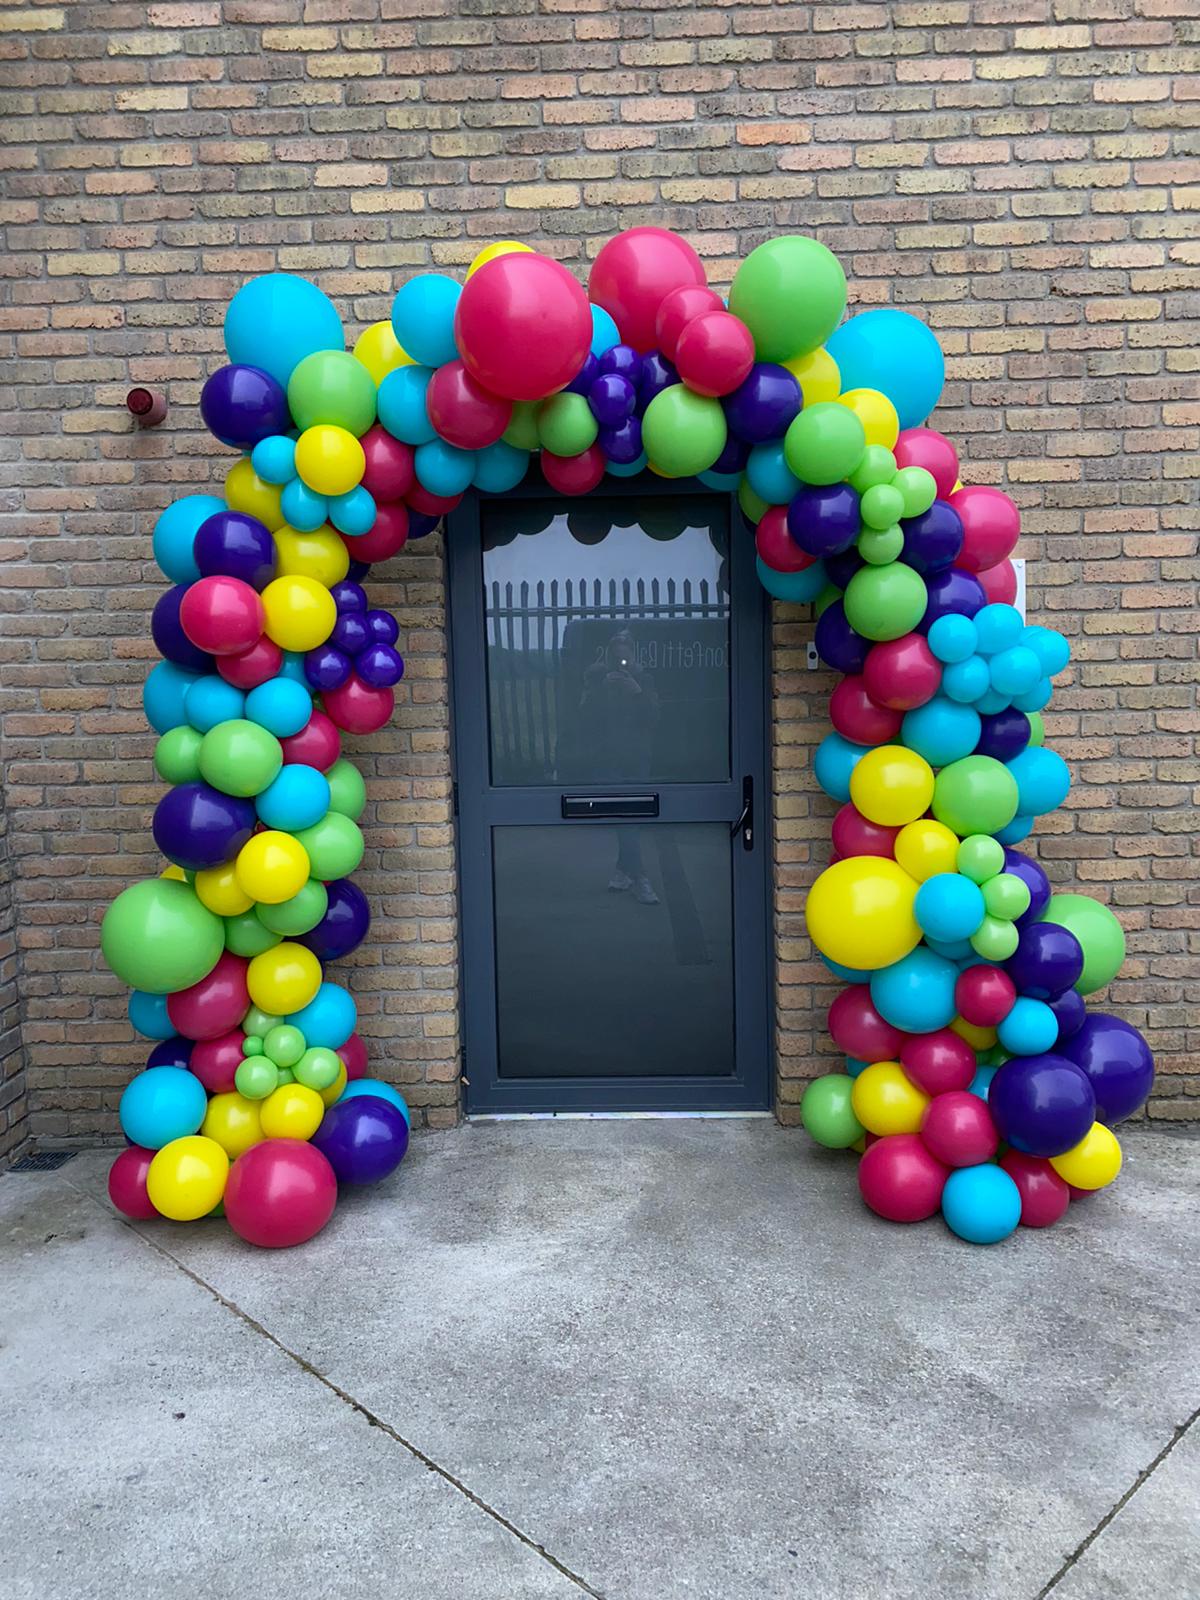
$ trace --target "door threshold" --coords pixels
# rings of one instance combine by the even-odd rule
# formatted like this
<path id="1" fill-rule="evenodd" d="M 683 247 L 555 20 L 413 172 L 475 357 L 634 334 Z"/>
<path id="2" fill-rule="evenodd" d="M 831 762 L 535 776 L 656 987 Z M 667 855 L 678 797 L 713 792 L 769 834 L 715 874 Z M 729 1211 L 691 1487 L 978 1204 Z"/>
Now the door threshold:
<path id="1" fill-rule="evenodd" d="M 774 1111 L 767 1110 L 721 1111 L 682 1110 L 634 1111 L 555 1111 L 468 1113 L 464 1120 L 471 1123 L 514 1120 L 678 1120 L 682 1119 L 717 1120 L 775 1119 Z"/>

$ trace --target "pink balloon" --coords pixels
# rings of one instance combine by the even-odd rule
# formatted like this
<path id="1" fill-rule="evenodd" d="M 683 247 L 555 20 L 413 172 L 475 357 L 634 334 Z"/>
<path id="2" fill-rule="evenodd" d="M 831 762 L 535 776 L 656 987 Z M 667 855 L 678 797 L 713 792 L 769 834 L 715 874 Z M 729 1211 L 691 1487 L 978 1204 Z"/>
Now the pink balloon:
<path id="1" fill-rule="evenodd" d="M 696 318 L 712 312 L 724 312 L 725 308 L 720 297 L 714 290 L 696 283 L 688 283 L 667 293 L 660 304 L 655 321 L 657 348 L 670 360 L 674 360 L 677 343 L 686 325 Z"/>
<path id="2" fill-rule="evenodd" d="M 644 353 L 655 348 L 657 341 L 656 319 L 660 308 L 669 291 L 688 285 L 706 285 L 706 276 L 702 262 L 693 247 L 677 235 L 657 226 L 632 227 L 613 237 L 600 250 L 589 273 L 588 294 L 591 301 L 611 313 L 623 342 Z"/>
<path id="3" fill-rule="evenodd" d="M 876 824 L 861 815 L 852 802 L 847 802 L 836 814 L 832 824 L 831 833 L 834 849 L 841 858 L 867 855 L 894 859 L 894 843 L 900 829 Z"/>
<path id="4" fill-rule="evenodd" d="M 939 1162 L 952 1167 L 978 1165 L 991 1159 L 998 1147 L 998 1136 L 987 1105 L 981 1098 L 967 1090 L 953 1090 L 936 1095 L 925 1110 L 919 1134 L 926 1148 Z"/>
<path id="5" fill-rule="evenodd" d="M 930 472 L 934 478 L 939 499 L 949 499 L 959 475 L 959 463 L 956 449 L 949 439 L 932 428 L 920 427 L 902 431 L 892 451 L 899 467 L 919 466 Z"/>
<path id="6" fill-rule="evenodd" d="M 177 1033 L 193 1040 L 210 1040 L 233 1029 L 243 1018 L 250 1005 L 246 976 L 248 961 L 225 950 L 206 977 L 189 987 L 167 996 L 168 1016 Z"/>
<path id="7" fill-rule="evenodd" d="M 977 1067 L 975 1053 L 971 1046 L 949 1028 L 906 1038 L 900 1050 L 899 1060 L 907 1077 L 925 1094 L 938 1095 L 967 1088 L 974 1078 Z"/>
<path id="8" fill-rule="evenodd" d="M 717 397 L 731 393 L 748 375 L 754 363 L 754 340 L 745 324 L 728 312 L 722 310 L 705 314 L 687 322 L 677 342 L 675 360 L 681 379 L 693 391 L 707 397 Z"/>
<path id="9" fill-rule="evenodd" d="M 403 499 L 415 481 L 412 447 L 393 437 L 377 422 L 360 439 L 366 461 L 362 483 L 378 504 Z"/>
<path id="10" fill-rule="evenodd" d="M 963 546 L 954 564 L 967 571 L 978 574 L 998 564 L 1011 555 L 1019 536 L 1020 520 L 1018 508 L 1007 494 L 993 487 L 972 485 L 963 487 L 948 497 L 949 503 L 962 520 L 964 534 Z"/>
<path id="11" fill-rule="evenodd" d="M 976 575 L 984 590 L 989 603 L 1011 605 L 1015 603 L 1017 592 L 1017 576 L 1011 560 L 1006 559 L 995 566 L 984 570 Z"/>
<path id="12" fill-rule="evenodd" d="M 907 1036 L 883 1019 L 871 1001 L 869 987 L 864 984 L 850 986 L 842 991 L 831 1004 L 828 1015 L 828 1029 L 835 1043 L 846 1054 L 871 1063 L 896 1060 Z"/>
<path id="13" fill-rule="evenodd" d="M 426 409 L 430 422 L 443 440 L 460 449 L 477 450 L 496 442 L 512 421 L 512 402 L 487 391 L 472 376 L 460 359 L 449 362 L 435 370 L 426 391 Z"/>
<path id="14" fill-rule="evenodd" d="M 757 526 L 755 538 L 757 554 L 770 569 L 782 572 L 798 572 L 811 566 L 817 558 L 802 550 L 791 537 L 787 525 L 787 507 L 771 505 L 763 515 Z"/>
<path id="15" fill-rule="evenodd" d="M 347 680 L 339 687 L 321 692 L 323 708 L 337 728 L 353 734 L 367 734 L 375 732 L 387 723 L 394 711 L 395 697 L 393 689 L 368 685 L 353 671 Z"/>
<path id="16" fill-rule="evenodd" d="M 1020 1223 L 1027 1227 L 1038 1228 L 1050 1226 L 1064 1215 L 1076 1193 L 1058 1174 L 1047 1159 L 1035 1157 L 1015 1150 L 1008 1150 L 998 1164 L 1015 1182 L 1021 1198 Z M 1081 1196 L 1094 1191 L 1080 1191 Z"/>
<path id="17" fill-rule="evenodd" d="M 921 634 L 909 633 L 897 639 L 871 645 L 862 674 L 866 691 L 878 705 L 901 713 L 924 705 L 935 696 L 941 683 L 942 667 Z"/>
<path id="18" fill-rule="evenodd" d="M 566 386 L 580 371 L 589 352 L 593 329 L 588 299 L 581 285 L 561 263 L 535 253 L 514 253 L 494 258 L 467 279 L 458 302 L 454 322 L 454 340 L 472 377 L 489 394 L 510 400 L 533 401 L 545 398 Z"/>
<path id="19" fill-rule="evenodd" d="M 183 596 L 179 610 L 180 625 L 189 640 L 200 649 L 215 655 L 235 655 L 249 650 L 261 636 L 265 619 L 262 601 L 252 586 L 237 578 L 224 575 L 211 575 L 192 583 Z"/>
<path id="20" fill-rule="evenodd" d="M 285 764 L 310 765 L 323 773 L 339 759 L 341 752 L 341 740 L 337 726 L 320 710 L 314 709 L 309 722 L 296 734 L 280 740 Z"/>
<path id="21" fill-rule="evenodd" d="M 1011 977 L 1002 969 L 988 965 L 979 965 L 967 969 L 960 974 L 955 986 L 955 1002 L 959 1013 L 965 1021 L 979 1027 L 995 1027 L 1008 1016 L 1017 997 L 1016 987 Z"/>
<path id="22" fill-rule="evenodd" d="M 135 1220 L 152 1220 L 160 1215 L 149 1198 L 147 1190 L 147 1177 L 151 1161 L 157 1152 L 137 1146 L 129 1146 L 117 1155 L 108 1174 L 108 1195 L 113 1206 L 124 1215 Z"/>
<path id="23" fill-rule="evenodd" d="M 540 456 L 542 473 L 547 483 L 562 494 L 576 496 L 588 493 L 599 484 L 605 472 L 605 457 L 599 445 L 595 444 L 575 456 L 565 457 L 543 450 Z"/>
<path id="24" fill-rule="evenodd" d="M 347 549 L 353 559 L 373 563 L 388 559 L 399 552 L 406 543 L 409 523 L 407 506 L 399 502 L 377 503 L 375 521 L 367 533 L 354 537 L 342 537 Z"/>
<path id="25" fill-rule="evenodd" d="M 846 739 L 859 745 L 874 746 L 889 743 L 899 734 L 903 715 L 879 704 L 868 694 L 864 676 L 851 675 L 842 679 L 831 695 L 829 703 L 829 716 L 835 730 Z"/>
<path id="26" fill-rule="evenodd" d="M 233 1231 L 248 1242 L 266 1248 L 285 1248 L 307 1241 L 324 1227 L 332 1215 L 337 1201 L 337 1181 L 328 1159 L 310 1143 L 296 1139 L 268 1139 L 243 1152 L 231 1166 L 224 1196 L 226 1218 Z"/>
<path id="27" fill-rule="evenodd" d="M 345 1066 L 348 1081 L 353 1081 L 365 1076 L 368 1057 L 365 1043 L 356 1031 L 335 1051 Z"/>
<path id="28" fill-rule="evenodd" d="M 410 508 L 426 515 L 439 516 L 445 515 L 456 508 L 463 498 L 462 494 L 447 496 L 436 495 L 417 482 L 405 497 L 406 503 Z"/>
<path id="29" fill-rule="evenodd" d="M 235 1028 L 214 1037 L 199 1041 L 194 1045 L 189 1061 L 189 1069 L 202 1082 L 209 1095 L 230 1092 L 235 1089 L 235 1073 L 243 1058 L 242 1048 L 244 1036 L 240 1028 Z"/>
<path id="30" fill-rule="evenodd" d="M 939 1209 L 949 1170 L 927 1150 L 918 1135 L 900 1134 L 881 1137 L 866 1150 L 859 1163 L 858 1180 L 861 1194 L 869 1208 L 887 1220 L 909 1223 L 925 1220 Z"/>
<path id="31" fill-rule="evenodd" d="M 283 652 L 279 646 L 263 635 L 248 649 L 237 654 L 220 656 L 216 661 L 217 671 L 223 679 L 239 689 L 247 690 L 256 687 L 277 675 L 282 664 Z"/>

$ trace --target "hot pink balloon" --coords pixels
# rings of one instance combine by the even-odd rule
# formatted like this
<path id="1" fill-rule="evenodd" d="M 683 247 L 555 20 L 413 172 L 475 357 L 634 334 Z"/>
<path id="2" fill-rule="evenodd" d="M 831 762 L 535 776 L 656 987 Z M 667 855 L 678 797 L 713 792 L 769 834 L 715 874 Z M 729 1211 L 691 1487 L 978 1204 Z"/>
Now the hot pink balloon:
<path id="1" fill-rule="evenodd" d="M 909 633 L 897 639 L 874 644 L 869 650 L 863 672 L 866 691 L 877 704 L 896 712 L 904 712 L 924 705 L 935 696 L 941 683 L 942 665 L 932 653 L 925 638 L 917 633 Z"/>
<path id="2" fill-rule="evenodd" d="M 937 1095 L 967 1088 L 974 1078 L 977 1066 L 975 1052 L 967 1042 L 949 1028 L 933 1032 L 907 1037 L 901 1047 L 899 1059 L 906 1075 L 924 1094 Z"/>
<path id="3" fill-rule="evenodd" d="M 1017 577 L 1012 561 L 1006 559 L 998 564 L 981 572 L 976 575 L 986 594 L 988 603 L 1014 605 L 1017 594 Z"/>
<path id="4" fill-rule="evenodd" d="M 642 226 L 623 231 L 605 243 L 594 261 L 588 277 L 588 297 L 613 317 L 623 342 L 644 353 L 657 347 L 656 316 L 666 296 L 673 290 L 688 285 L 706 285 L 704 266 L 694 248 L 679 236 L 660 227 Z"/>
<path id="5" fill-rule="evenodd" d="M 995 1027 L 1008 1016 L 1017 997 L 1016 987 L 1011 977 L 1000 968 L 984 964 L 968 968 L 960 974 L 955 986 L 955 1002 L 959 1013 L 965 1021 L 979 1027 Z"/>
<path id="6" fill-rule="evenodd" d="M 1018 1189 L 1021 1200 L 1020 1224 L 1034 1228 L 1050 1226 L 1064 1215 L 1072 1198 L 1095 1191 L 1074 1191 L 1056 1172 L 1048 1159 L 1036 1157 L 1011 1149 L 1000 1158 L 999 1165 L 1012 1178 Z"/>
<path id="7" fill-rule="evenodd" d="M 497 441 L 512 421 L 512 402 L 490 392 L 475 380 L 462 361 L 450 361 L 435 370 L 426 391 L 426 409 L 430 422 L 443 440 L 460 449 L 478 450 Z"/>
<path id="8" fill-rule="evenodd" d="M 285 764 L 310 765 L 323 773 L 339 759 L 341 752 L 340 734 L 337 727 L 328 716 L 318 709 L 314 709 L 309 721 L 297 734 L 284 738 L 280 741 Z"/>
<path id="9" fill-rule="evenodd" d="M 882 1137 L 868 1147 L 859 1163 L 858 1182 L 863 1199 L 871 1210 L 888 1220 L 907 1223 L 921 1221 L 933 1215 L 940 1206 L 948 1169 L 929 1152 L 918 1135 L 901 1134 Z"/>
<path id="10" fill-rule="evenodd" d="M 168 1016 L 177 1033 L 194 1040 L 208 1040 L 232 1030 L 243 1018 L 250 1005 L 246 976 L 248 961 L 225 950 L 211 971 L 194 985 L 168 996 L 167 1003 Z"/>
<path id="11" fill-rule="evenodd" d="M 129 1146 L 117 1155 L 108 1173 L 108 1195 L 113 1206 L 124 1215 L 135 1220 L 152 1220 L 160 1215 L 148 1197 L 147 1178 L 150 1164 L 157 1152 L 137 1146 Z"/>
<path id="12" fill-rule="evenodd" d="M 833 846 L 840 857 L 875 856 L 894 859 L 894 841 L 900 830 L 871 822 L 860 813 L 851 801 L 840 808 L 833 821 L 831 831 Z"/>
<path id="13" fill-rule="evenodd" d="M 828 1015 L 828 1029 L 835 1043 L 846 1054 L 868 1062 L 895 1061 L 907 1036 L 882 1018 L 871 1001 L 869 986 L 865 985 L 852 985 L 841 992 L 831 1004 Z"/>
<path id="14" fill-rule="evenodd" d="M 811 566 L 817 558 L 801 549 L 790 536 L 787 525 L 787 507 L 771 505 L 763 515 L 757 526 L 755 538 L 757 554 L 770 569 L 781 572 L 798 572 Z"/>
<path id="15" fill-rule="evenodd" d="M 249 690 L 278 675 L 283 659 L 283 652 L 279 646 L 263 635 L 248 649 L 237 654 L 218 657 L 216 663 L 217 671 L 223 679 L 239 689 Z"/>
<path id="16" fill-rule="evenodd" d="M 240 1028 L 236 1027 L 215 1037 L 198 1041 L 193 1047 L 189 1061 L 189 1069 L 202 1082 L 209 1095 L 233 1091 L 235 1087 L 235 1073 L 243 1058 L 242 1048 L 244 1036 Z"/>
<path id="17" fill-rule="evenodd" d="M 366 533 L 356 537 L 344 537 L 343 541 L 352 559 L 373 563 L 388 559 L 399 552 L 407 541 L 409 522 L 408 510 L 405 504 L 399 502 L 377 503 L 375 522 Z"/>
<path id="18" fill-rule="evenodd" d="M 950 440 L 932 428 L 920 427 L 902 431 L 892 451 L 899 467 L 919 466 L 930 472 L 936 482 L 938 498 L 949 499 L 959 475 L 959 463 L 956 449 Z"/>
<path id="19" fill-rule="evenodd" d="M 576 496 L 588 493 L 598 485 L 605 472 L 605 457 L 599 445 L 595 444 L 575 456 L 565 457 L 543 450 L 540 456 L 541 469 L 547 483 L 562 494 Z"/>
<path id="20" fill-rule="evenodd" d="M 189 640 L 200 649 L 218 656 L 239 654 L 250 649 L 261 636 L 265 619 L 263 605 L 257 591 L 241 579 L 224 575 L 211 575 L 192 583 L 183 596 L 179 610 L 180 625 Z"/>
<path id="21" fill-rule="evenodd" d="M 978 574 L 997 565 L 1011 555 L 1019 536 L 1020 520 L 1018 508 L 1007 494 L 993 487 L 972 485 L 963 487 L 948 497 L 949 503 L 962 520 L 964 536 L 962 547 L 955 564 L 965 570 Z"/>
<path id="22" fill-rule="evenodd" d="M 353 1081 L 365 1075 L 368 1059 L 366 1046 L 360 1035 L 356 1031 L 335 1051 L 345 1067 L 348 1081 Z"/>
<path id="23" fill-rule="evenodd" d="M 829 716 L 835 730 L 846 739 L 863 746 L 874 746 L 889 743 L 899 734 L 903 718 L 901 713 L 878 704 L 868 693 L 864 676 L 851 675 L 844 678 L 833 691 L 829 703 Z"/>
<path id="24" fill-rule="evenodd" d="M 337 688 L 322 692 L 322 703 L 325 711 L 338 729 L 354 734 L 367 734 L 375 732 L 388 722 L 394 710 L 395 696 L 391 687 L 372 687 L 352 672 L 345 682 Z"/>
<path id="25" fill-rule="evenodd" d="M 418 481 L 405 497 L 406 504 L 411 508 L 425 515 L 442 516 L 455 509 L 461 502 L 464 496 L 460 493 L 448 497 L 434 494 Z"/>
<path id="26" fill-rule="evenodd" d="M 681 379 L 693 391 L 707 397 L 716 397 L 729 394 L 745 380 L 754 364 L 755 351 L 753 338 L 745 324 L 728 312 L 723 310 L 708 313 L 687 322 L 676 344 L 675 360 Z"/>
<path id="27" fill-rule="evenodd" d="M 953 1090 L 936 1095 L 925 1110 L 920 1131 L 922 1141 L 931 1154 L 944 1165 L 955 1167 L 978 1165 L 991 1159 L 998 1147 L 998 1135 L 986 1103 L 978 1096 L 966 1090 Z"/>
<path id="28" fill-rule="evenodd" d="M 562 264 L 537 253 L 515 253 L 493 258 L 467 280 L 458 301 L 454 322 L 454 340 L 472 377 L 489 395 L 524 401 L 542 400 L 566 386 L 580 371 L 589 352 L 593 329 L 588 299 L 581 285 Z"/>
<path id="29" fill-rule="evenodd" d="M 694 319 L 712 312 L 724 312 L 725 308 L 720 297 L 714 290 L 696 283 L 688 283 L 669 292 L 662 300 L 655 318 L 656 346 L 669 360 L 674 360 L 677 343 L 685 327 Z"/>
<path id="30" fill-rule="evenodd" d="M 378 504 L 403 499 L 415 482 L 412 446 L 393 437 L 377 422 L 360 439 L 366 462 L 362 483 Z"/>

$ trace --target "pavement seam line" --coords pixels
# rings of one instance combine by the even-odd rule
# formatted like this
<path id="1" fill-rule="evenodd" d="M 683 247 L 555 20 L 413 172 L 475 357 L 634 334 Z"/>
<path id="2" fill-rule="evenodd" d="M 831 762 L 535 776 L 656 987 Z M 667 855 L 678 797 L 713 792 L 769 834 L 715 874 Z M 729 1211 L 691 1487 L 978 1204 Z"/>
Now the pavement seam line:
<path id="1" fill-rule="evenodd" d="M 131 1234 L 206 1292 L 223 1308 L 239 1319 L 359 1415 L 371 1426 L 377 1428 L 408 1452 L 428 1470 L 437 1475 L 472 1504 L 594 1600 L 606 1600 L 601 1593 L 474 1491 L 452 1472 L 438 1463 L 367 1406 L 315 1368 L 309 1361 L 286 1345 L 272 1332 L 185 1264 L 158 1242 L 146 1236 L 128 1219 L 115 1217 Z M 112 1215 L 96 1198 L 72 1183 L 76 1190 L 108 1216 Z"/>
<path id="2" fill-rule="evenodd" d="M 1181 1423 L 1176 1426 L 1169 1440 L 1148 1465 L 1140 1472 L 1131 1485 L 1079 1544 L 1049 1581 L 1035 1596 L 1033 1600 L 1045 1600 L 1077 1563 L 1095 1541 L 1110 1525 L 1169 1456 L 1200 1416 L 1199 1407 Z"/>

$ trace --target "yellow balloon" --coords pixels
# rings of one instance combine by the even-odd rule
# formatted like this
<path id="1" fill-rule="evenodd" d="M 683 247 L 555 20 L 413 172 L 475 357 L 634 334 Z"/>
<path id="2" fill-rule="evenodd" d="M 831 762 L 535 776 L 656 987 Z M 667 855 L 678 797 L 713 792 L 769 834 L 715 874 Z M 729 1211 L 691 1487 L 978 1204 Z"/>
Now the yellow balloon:
<path id="1" fill-rule="evenodd" d="M 259 1104 L 234 1091 L 214 1094 L 210 1099 L 201 1130 L 202 1134 L 217 1143 L 232 1161 L 245 1151 L 263 1140 Z"/>
<path id="2" fill-rule="evenodd" d="M 265 830 L 255 835 L 243 846 L 234 863 L 237 884 L 249 899 L 268 905 L 279 904 L 292 898 L 309 880 L 311 869 L 308 853 L 298 839 L 286 832 L 278 830 Z"/>
<path id="3" fill-rule="evenodd" d="M 509 240 L 501 240 L 488 245 L 475 256 L 466 272 L 466 279 L 470 279 L 473 274 L 490 261 L 502 256 L 514 253 L 534 253 L 531 247 L 525 244 Z"/>
<path id="4" fill-rule="evenodd" d="M 857 388 L 843 393 L 837 397 L 837 402 L 854 412 L 863 426 L 867 445 L 880 445 L 890 450 L 895 445 L 900 431 L 898 414 L 892 402 L 882 393 L 868 388 Z"/>
<path id="5" fill-rule="evenodd" d="M 315 997 L 321 982 L 321 965 L 316 956 L 304 946 L 292 941 L 283 941 L 278 945 L 253 957 L 247 969 L 247 984 L 251 1002 L 261 1010 L 273 1016 L 283 1016 L 302 1009 Z"/>
<path id="6" fill-rule="evenodd" d="M 930 1099 L 909 1080 L 898 1063 L 886 1061 L 867 1066 L 854 1080 L 851 1091 L 851 1104 L 855 1115 L 866 1130 L 879 1136 L 918 1132 Z"/>
<path id="7" fill-rule="evenodd" d="M 977 1051 L 989 1049 L 998 1042 L 998 1033 L 994 1026 L 983 1026 L 972 1024 L 959 1015 L 950 1023 L 950 1029 L 969 1044 Z"/>
<path id="8" fill-rule="evenodd" d="M 1115 1179 L 1122 1165 L 1122 1153 L 1118 1140 L 1108 1127 L 1096 1122 L 1074 1147 L 1060 1155 L 1050 1158 L 1051 1167 L 1068 1183 L 1078 1189 L 1093 1190 L 1105 1187 Z"/>
<path id="9" fill-rule="evenodd" d="M 313 578 L 294 575 L 274 579 L 262 592 L 266 635 L 283 649 L 297 652 L 310 650 L 327 639 L 337 620 L 336 605 L 328 589 Z"/>
<path id="10" fill-rule="evenodd" d="M 912 910 L 918 884 L 895 862 L 885 858 L 863 856 L 838 861 L 820 874 L 808 895 L 806 906 L 807 928 L 816 948 L 833 962 L 861 970 L 871 970 L 890 965 L 912 952 L 923 936 Z"/>
<path id="11" fill-rule="evenodd" d="M 347 1085 L 348 1077 L 344 1062 L 340 1067 L 337 1078 L 326 1089 L 319 1091 L 324 1105 L 328 1107 L 336 1101 Z"/>
<path id="12" fill-rule="evenodd" d="M 957 872 L 958 836 L 945 825 L 933 819 L 922 818 L 904 826 L 896 838 L 894 848 L 895 859 L 911 877 L 921 884 L 934 875 Z"/>
<path id="13" fill-rule="evenodd" d="M 295 463 L 298 475 L 308 487 L 323 495 L 336 496 L 347 493 L 360 483 L 365 469 L 365 457 L 363 449 L 357 438 L 347 430 L 332 424 L 318 424 L 305 430 L 296 442 Z"/>
<path id="14" fill-rule="evenodd" d="M 403 349 L 396 338 L 392 324 L 389 318 L 370 325 L 359 337 L 353 347 L 352 354 L 367 370 L 378 388 L 389 373 L 403 366 L 413 364 L 412 358 Z"/>
<path id="15" fill-rule="evenodd" d="M 281 508 L 281 487 L 263 482 L 257 475 L 247 457 L 234 464 L 226 476 L 224 484 L 224 498 L 230 508 L 256 518 L 272 531 L 286 521 Z"/>
<path id="16" fill-rule="evenodd" d="M 320 1125 L 325 1108 L 320 1094 L 298 1083 L 292 1082 L 277 1088 L 261 1103 L 260 1117 L 263 1136 L 268 1139 L 281 1138 L 304 1141 L 310 1139 Z"/>
<path id="17" fill-rule="evenodd" d="M 902 826 L 914 822 L 928 809 L 934 794 L 934 773 L 929 764 L 919 755 L 903 746 L 886 745 L 869 750 L 858 762 L 850 778 L 850 798 L 861 814 L 874 823 L 884 826 Z"/>
<path id="18" fill-rule="evenodd" d="M 159 876 L 163 879 L 174 881 L 187 882 L 187 876 L 184 869 L 175 864 L 170 864 Z"/>
<path id="19" fill-rule="evenodd" d="M 220 916 L 237 916 L 251 909 L 255 899 L 238 883 L 233 862 L 197 871 L 193 885 L 197 896 L 206 908 Z"/>
<path id="20" fill-rule="evenodd" d="M 840 374 L 835 361 L 824 348 L 820 348 L 804 356 L 793 358 L 782 363 L 797 379 L 801 387 L 804 407 L 810 406 L 816 403 L 834 401 L 840 392 Z"/>
<path id="21" fill-rule="evenodd" d="M 163 1216 L 176 1221 L 194 1221 L 210 1213 L 223 1197 L 230 1164 L 228 1153 L 214 1139 L 201 1135 L 190 1135 L 170 1141 L 155 1154 L 147 1171 L 147 1194 L 152 1204 Z"/>
<path id="22" fill-rule="evenodd" d="M 347 576 L 350 558 L 349 551 L 340 536 L 326 524 L 314 531 L 303 532 L 286 524 L 274 531 L 277 576 L 302 576 L 311 578 L 328 588 Z"/>

